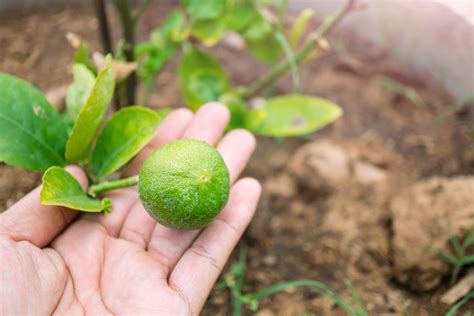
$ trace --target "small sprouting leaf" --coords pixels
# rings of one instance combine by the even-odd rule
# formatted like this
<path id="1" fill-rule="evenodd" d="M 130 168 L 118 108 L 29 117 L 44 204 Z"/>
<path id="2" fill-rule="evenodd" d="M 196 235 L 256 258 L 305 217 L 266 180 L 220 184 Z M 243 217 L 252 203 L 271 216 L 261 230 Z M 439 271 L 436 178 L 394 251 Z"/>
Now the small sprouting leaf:
<path id="1" fill-rule="evenodd" d="M 223 70 L 219 64 L 208 54 L 197 49 L 193 48 L 182 57 L 179 69 L 179 79 L 181 88 L 186 102 L 189 107 L 194 110 L 198 109 L 203 103 L 211 101 L 217 101 L 223 93 L 229 90 L 229 83 Z"/>
<path id="2" fill-rule="evenodd" d="M 95 75 L 98 73 L 97 68 L 90 60 L 90 51 L 89 46 L 86 42 L 81 42 L 78 46 L 74 54 L 73 61 L 74 64 L 82 64 L 85 66 Z"/>
<path id="3" fill-rule="evenodd" d="M 221 19 L 215 19 L 211 20 L 197 20 L 192 23 L 191 28 L 191 34 L 201 41 L 205 46 L 212 46 L 216 44 L 220 40 L 224 34 L 225 28 L 223 23 Z"/>
<path id="4" fill-rule="evenodd" d="M 226 4 L 226 0 L 182 0 L 183 5 L 191 16 L 196 19 L 213 19 L 218 17 L 222 14 L 225 9 Z"/>
<path id="5" fill-rule="evenodd" d="M 342 110 L 339 106 L 328 100 L 316 97 L 295 94 L 268 99 L 261 108 L 254 110 L 248 113 L 246 122 L 247 128 L 258 134 L 266 136 L 282 137 L 299 136 L 305 135 L 315 131 L 325 126 L 334 121 L 342 115 Z"/>
<path id="6" fill-rule="evenodd" d="M 309 23 L 314 15 L 314 10 L 310 9 L 311 8 L 307 8 L 303 10 L 302 10 L 298 16 L 291 29 L 289 37 L 289 41 L 292 47 L 296 48 L 299 42 Z"/>
<path id="7" fill-rule="evenodd" d="M 81 109 L 86 102 L 89 96 L 95 81 L 95 76 L 85 65 L 81 64 L 73 64 L 73 76 L 74 80 L 73 84 L 69 87 L 66 96 L 66 100 L 67 118 L 72 122 L 74 122 Z"/>
<path id="8" fill-rule="evenodd" d="M 185 18 L 182 12 L 174 10 L 168 16 L 161 27 L 153 30 L 150 35 L 150 41 L 154 44 L 159 47 L 163 47 L 170 41 L 178 41 L 182 40 L 183 25 L 185 25 Z"/>
<path id="9" fill-rule="evenodd" d="M 10 165 L 18 166 L 33 171 L 44 171 L 52 165 L 65 165 L 64 155 L 67 138 L 67 128 L 58 112 L 46 99 L 42 93 L 30 84 L 22 80 L 6 74 L 0 73 L 0 160 Z"/>
<path id="10" fill-rule="evenodd" d="M 106 112 L 114 92 L 115 82 L 112 67 L 112 59 L 107 55 L 105 68 L 99 73 L 85 105 L 82 108 L 76 120 L 69 138 L 66 145 L 66 158 L 68 162 L 76 162 L 87 158 L 91 150 L 92 144 L 102 120 Z"/>
<path id="11" fill-rule="evenodd" d="M 187 32 L 183 30 L 185 20 L 182 12 L 176 11 L 172 11 L 168 16 L 161 27 L 155 29 L 151 32 L 149 42 L 138 43 L 135 47 L 134 55 L 136 59 L 139 63 L 137 73 L 142 80 L 148 80 L 154 76 L 173 55 L 177 47 L 178 43 L 187 37 Z"/>
<path id="12" fill-rule="evenodd" d="M 90 198 L 83 190 L 81 186 L 76 179 L 61 167 L 54 166 L 48 169 L 43 176 L 43 180 L 42 189 L 40 195 L 40 202 L 44 205 L 54 205 L 67 207 L 71 209 L 89 212 L 109 212 L 111 204 L 111 200 L 107 199 L 102 200 Z"/>
<path id="13" fill-rule="evenodd" d="M 257 9 L 254 4 L 248 3 L 238 3 L 229 8 L 228 9 L 223 19 L 225 27 L 230 30 L 238 32 L 241 32 L 251 24 L 253 20 L 258 17 L 259 13 Z"/>
<path id="14" fill-rule="evenodd" d="M 125 108 L 115 113 L 106 124 L 103 131 L 98 138 L 95 148 L 92 154 L 92 169 L 95 175 L 99 178 L 109 175 L 124 165 L 130 160 L 151 140 L 155 133 L 155 130 L 160 120 L 160 115 L 153 111 L 143 107 L 135 106 Z"/>

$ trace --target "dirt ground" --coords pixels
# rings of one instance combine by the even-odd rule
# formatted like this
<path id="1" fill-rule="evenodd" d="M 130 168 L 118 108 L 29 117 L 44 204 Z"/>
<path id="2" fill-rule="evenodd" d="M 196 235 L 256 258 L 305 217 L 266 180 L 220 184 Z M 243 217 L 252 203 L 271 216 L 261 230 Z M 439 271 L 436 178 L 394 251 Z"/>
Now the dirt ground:
<path id="1" fill-rule="evenodd" d="M 474 149 L 466 135 L 474 116 L 472 109 L 461 111 L 441 122 L 437 118 L 455 102 L 428 78 L 414 78 L 407 75 L 408 71 L 383 52 L 343 32 L 336 32 L 330 39 L 332 49 L 306 67 L 302 73 L 304 80 L 303 93 L 325 97 L 341 105 L 346 114 L 334 124 L 315 134 L 304 138 L 281 140 L 260 138 L 257 151 L 245 173 L 258 178 L 263 184 L 263 195 L 256 217 L 240 243 L 248 252 L 246 282 L 248 289 L 257 290 L 279 282 L 300 279 L 314 279 L 324 282 L 348 299 L 349 295 L 342 284 L 346 276 L 358 291 L 371 315 L 402 315 L 405 308 L 412 315 L 443 315 L 448 306 L 440 302 L 440 297 L 448 288 L 449 267 L 428 251 L 426 247 L 448 248 L 447 226 L 457 234 L 474 223 L 473 197 Z M 64 34 L 70 31 L 78 34 L 99 49 L 97 26 L 92 8 L 61 5 L 42 10 L 9 13 L 0 17 L 0 70 L 28 80 L 44 91 L 55 91 L 71 81 L 70 65 L 73 51 L 67 44 Z M 258 315 L 301 315 L 308 313 L 323 315 L 344 315 L 327 300 L 307 289 L 292 289 L 261 301 Z M 232 44 L 225 42 L 213 50 L 235 84 L 246 84 L 258 77 L 265 68 Z M 38 184 L 41 176 L 0 164 L 0 211 L 5 209 Z M 177 62 L 177 58 L 167 65 L 157 81 L 151 105 L 176 107 L 183 104 L 177 84 L 175 73 Z M 380 84 L 380 76 L 387 76 L 415 89 L 423 100 L 424 106 L 419 107 L 404 97 L 389 91 Z M 214 290 L 205 307 L 203 315 L 226 315 L 232 313 L 228 292 Z M 139 30 L 139 39 L 166 15 L 171 6 L 163 3 L 147 11 Z M 290 81 L 287 77 L 276 84 L 274 94 L 289 93 Z M 474 302 L 470 302 L 463 310 L 474 310 Z M 114 30 L 119 30 L 115 17 L 111 22 Z"/>

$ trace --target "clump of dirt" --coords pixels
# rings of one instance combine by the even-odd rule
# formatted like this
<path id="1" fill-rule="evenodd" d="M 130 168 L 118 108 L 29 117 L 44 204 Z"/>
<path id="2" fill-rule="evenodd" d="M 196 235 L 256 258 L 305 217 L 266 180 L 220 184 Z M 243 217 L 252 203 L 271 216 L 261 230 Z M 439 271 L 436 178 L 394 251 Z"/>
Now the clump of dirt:
<path id="1" fill-rule="evenodd" d="M 436 120 L 454 101 L 427 78 L 413 78 L 406 69 L 381 50 L 344 32 L 335 32 L 329 39 L 332 49 L 301 69 L 303 84 L 301 93 L 325 97 L 341 105 L 345 114 L 340 120 L 316 134 L 304 138 L 279 141 L 259 137 L 257 150 L 245 174 L 256 177 L 263 183 L 263 195 L 255 218 L 240 244 L 248 250 L 248 265 L 245 283 L 248 290 L 256 290 L 284 281 L 299 279 L 314 279 L 325 283 L 350 301 L 342 280 L 349 277 L 371 315 L 393 314 L 400 315 L 406 310 L 412 315 L 442 315 L 449 307 L 439 302 L 440 295 L 449 287 L 443 278 L 432 292 L 413 293 L 412 289 L 428 289 L 416 277 L 414 267 L 422 274 L 428 255 L 422 244 L 410 243 L 405 240 L 427 240 L 433 236 L 445 248 L 448 235 L 444 226 L 428 225 L 440 217 L 461 220 L 453 206 L 467 204 L 466 195 L 455 193 L 453 184 L 463 175 L 474 174 L 474 149 L 468 145 L 467 130 L 472 124 L 473 111 L 468 108 L 440 123 Z M 0 70 L 31 81 L 52 96 L 64 94 L 62 87 L 71 81 L 70 64 L 73 52 L 63 36 L 67 32 L 75 32 L 89 42 L 94 50 L 100 50 L 95 14 L 90 6 L 69 7 L 58 5 L 47 10 L 3 17 L 0 34 L 0 62 Z M 331 301 L 308 290 L 290 289 L 260 302 L 261 315 L 291 315 L 310 312 L 326 315 L 344 315 Z M 235 45 L 225 42 L 212 48 L 212 52 L 225 69 L 235 86 L 247 84 L 260 77 L 265 67 Z M 41 176 L 7 166 L 0 166 L 0 209 L 4 209 L 37 184 Z M 173 58 L 158 77 L 150 105 L 183 106 L 176 77 L 179 58 Z M 148 34 L 176 4 L 171 1 L 157 1 L 144 15 L 137 36 L 138 41 L 145 39 Z M 380 83 L 380 76 L 387 76 L 415 89 L 424 102 L 426 108 L 419 108 L 403 96 L 386 90 Z M 202 314 L 225 315 L 232 313 L 228 292 L 215 290 L 210 297 Z M 272 94 L 291 93 L 291 77 L 287 76 L 275 84 Z M 116 17 L 111 15 L 111 29 L 119 30 Z M 443 189 L 430 193 L 437 182 Z M 432 255 L 431 260 L 442 266 L 441 260 Z M 399 229 L 407 224 L 411 231 Z M 471 216 L 463 221 L 473 223 Z M 439 277 L 447 271 L 440 268 Z M 442 204 L 450 207 L 441 211 Z M 411 202 L 419 209 L 413 210 Z"/>
<path id="2" fill-rule="evenodd" d="M 0 213 L 11 206 L 18 200 L 33 189 L 38 183 L 41 177 L 41 174 L 34 174 L 26 171 L 20 168 L 13 167 L 9 167 L 0 165 Z"/>
<path id="3" fill-rule="evenodd" d="M 392 245 L 393 249 L 394 273 L 398 281 L 406 285 L 411 289 L 424 291 L 434 289 L 440 282 L 442 277 L 450 271 L 447 263 L 441 260 L 437 260 L 433 257 L 433 253 L 439 250 L 449 252 L 449 238 L 451 234 L 461 237 L 464 231 L 474 225 L 474 176 L 459 176 L 452 178 L 436 177 L 422 180 L 395 197 L 391 205 L 393 234 Z"/>

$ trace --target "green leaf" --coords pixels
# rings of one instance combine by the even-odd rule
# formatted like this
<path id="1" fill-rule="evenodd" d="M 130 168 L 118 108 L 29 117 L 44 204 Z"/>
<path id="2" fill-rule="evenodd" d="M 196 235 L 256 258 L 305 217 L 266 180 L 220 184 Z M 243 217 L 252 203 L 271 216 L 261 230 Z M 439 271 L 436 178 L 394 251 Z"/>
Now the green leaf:
<path id="1" fill-rule="evenodd" d="M 238 32 L 242 32 L 246 28 L 258 17 L 259 13 L 257 9 L 254 4 L 248 3 L 240 3 L 228 8 L 228 9 L 223 19 L 225 27 L 230 30 Z"/>
<path id="2" fill-rule="evenodd" d="M 135 59 L 139 61 L 137 73 L 140 78 L 145 81 L 150 79 L 158 72 L 159 72 L 166 62 L 172 57 L 175 52 L 179 42 L 188 36 L 183 34 L 183 29 L 185 21 L 184 14 L 178 11 L 173 11 L 168 16 L 161 27 L 155 29 L 151 32 L 149 42 L 145 42 L 137 44 L 134 51 Z"/>
<path id="3" fill-rule="evenodd" d="M 259 60 L 263 62 L 268 64 L 272 64 L 278 61 L 282 53 L 282 48 L 280 44 L 273 34 L 269 33 L 268 35 L 262 38 L 256 39 L 255 40 L 251 39 L 246 39 L 245 43 L 247 48 L 252 55 Z"/>
<path id="4" fill-rule="evenodd" d="M 228 90 L 228 86 L 224 76 L 222 74 L 218 69 L 213 69 L 206 68 L 202 69 L 197 69 L 192 72 L 189 79 L 189 83 L 188 88 L 190 93 L 199 98 L 201 104 L 212 101 L 216 101 Z"/>
<path id="5" fill-rule="evenodd" d="M 223 23 L 221 19 L 213 19 L 211 20 L 197 20 L 192 23 L 191 28 L 191 34 L 195 36 L 199 40 L 206 46 L 212 46 L 216 44 L 220 40 L 224 34 L 225 28 Z"/>
<path id="6" fill-rule="evenodd" d="M 112 59 L 107 55 L 105 68 L 99 73 L 86 103 L 82 108 L 73 127 L 72 132 L 66 144 L 66 158 L 68 162 L 77 162 L 88 158 L 94 140 L 98 129 L 106 112 L 113 95 L 115 83 L 114 76 L 112 69 Z"/>
<path id="7" fill-rule="evenodd" d="M 213 19 L 218 17 L 224 12 L 226 4 L 226 0 L 182 0 L 183 5 L 191 16 L 196 19 Z"/>
<path id="8" fill-rule="evenodd" d="M 156 29 L 151 32 L 150 37 L 151 42 L 159 47 L 165 46 L 170 40 L 173 41 L 180 40 L 181 36 L 180 34 L 185 23 L 185 19 L 184 15 L 180 11 L 174 10 L 168 16 L 161 27 Z"/>
<path id="9" fill-rule="evenodd" d="M 299 41 L 300 41 L 302 36 L 309 24 L 311 20 L 315 13 L 314 10 L 313 10 L 309 8 L 305 8 L 307 9 L 302 10 L 294 23 L 290 32 L 289 41 L 292 47 L 295 48 L 298 46 Z"/>
<path id="10" fill-rule="evenodd" d="M 74 122 L 78 115 L 80 111 L 86 102 L 94 85 L 95 81 L 95 76 L 85 65 L 81 64 L 73 64 L 73 76 L 74 80 L 73 84 L 69 87 L 66 96 L 66 102 L 67 116 L 70 121 Z"/>
<path id="11" fill-rule="evenodd" d="M 0 160 L 10 165 L 18 166 L 33 171 L 44 171 L 52 165 L 65 165 L 64 155 L 67 138 L 67 127 L 54 107 L 49 103 L 41 92 L 25 81 L 6 74 L 0 73 Z"/>
<path id="12" fill-rule="evenodd" d="M 231 115 L 230 121 L 227 127 L 227 130 L 231 130 L 239 128 L 245 128 L 246 125 L 247 107 L 244 101 L 240 98 L 233 94 L 224 94 L 219 100 L 226 105 L 230 111 Z"/>
<path id="13" fill-rule="evenodd" d="M 194 48 L 183 55 L 180 64 L 178 73 L 180 85 L 186 103 L 191 109 L 196 110 L 205 102 L 216 101 L 220 98 L 223 93 L 229 90 L 229 84 L 223 69 L 209 54 Z"/>
<path id="14" fill-rule="evenodd" d="M 254 110 L 248 113 L 246 127 L 258 134 L 266 136 L 282 137 L 299 136 L 305 135 L 315 131 L 325 126 L 334 121 L 342 115 L 342 110 L 339 106 L 328 100 L 316 97 L 295 94 L 268 99 L 261 108 Z"/>
<path id="15" fill-rule="evenodd" d="M 40 195 L 40 202 L 44 205 L 54 205 L 67 207 L 71 209 L 89 212 L 110 212 L 111 200 L 107 199 L 100 200 L 90 198 L 83 190 L 81 186 L 76 179 L 61 167 L 54 166 L 48 169 L 43 176 L 43 180 L 42 189 Z"/>
<path id="16" fill-rule="evenodd" d="M 160 118 L 159 114 L 146 108 L 137 106 L 125 108 L 115 113 L 110 119 L 105 126 L 97 141 L 95 148 L 92 154 L 92 169 L 95 175 L 99 178 L 109 175 L 117 170 L 124 165 L 134 157 L 153 137 Z"/>
<path id="17" fill-rule="evenodd" d="M 248 28 L 247 28 L 242 32 L 242 36 L 247 40 L 256 40 L 265 38 L 268 35 L 272 33 L 273 29 L 273 27 L 271 23 L 265 19 L 265 18 L 259 11 L 258 13 L 254 18 L 254 19 Z"/>
<path id="18" fill-rule="evenodd" d="M 91 63 L 89 58 L 90 54 L 89 44 L 82 42 L 76 50 L 74 54 L 73 60 L 73 64 L 82 64 L 85 66 L 95 75 L 97 74 L 97 69 L 95 65 Z"/>

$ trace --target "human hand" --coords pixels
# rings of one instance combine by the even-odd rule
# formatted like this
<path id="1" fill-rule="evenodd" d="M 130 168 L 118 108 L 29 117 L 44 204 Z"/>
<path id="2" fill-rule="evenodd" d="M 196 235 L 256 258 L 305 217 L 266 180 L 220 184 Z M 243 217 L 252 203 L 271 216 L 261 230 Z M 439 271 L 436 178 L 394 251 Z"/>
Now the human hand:
<path id="1" fill-rule="evenodd" d="M 203 140 L 217 147 L 228 167 L 233 184 L 228 203 L 219 216 L 206 229 L 193 231 L 177 231 L 158 224 L 149 216 L 140 203 L 135 187 L 121 189 L 104 194 L 113 200 L 113 209 L 110 215 L 84 214 L 61 207 L 45 206 L 39 203 L 40 187 L 34 190 L 0 216 L 0 314 L 101 314 L 193 315 L 199 313 L 231 252 L 253 216 L 261 190 L 257 180 L 247 178 L 235 182 L 247 163 L 255 147 L 255 138 L 245 130 L 234 130 L 219 141 L 229 119 L 229 112 L 223 105 L 209 104 L 204 106 L 195 114 L 183 108 L 171 113 L 159 127 L 155 138 L 131 163 L 124 172 L 127 176 L 137 174 L 144 159 L 157 147 L 178 138 L 190 138 Z M 86 175 L 77 167 L 69 167 L 68 171 L 87 189 Z"/>

